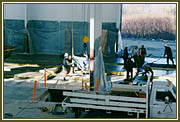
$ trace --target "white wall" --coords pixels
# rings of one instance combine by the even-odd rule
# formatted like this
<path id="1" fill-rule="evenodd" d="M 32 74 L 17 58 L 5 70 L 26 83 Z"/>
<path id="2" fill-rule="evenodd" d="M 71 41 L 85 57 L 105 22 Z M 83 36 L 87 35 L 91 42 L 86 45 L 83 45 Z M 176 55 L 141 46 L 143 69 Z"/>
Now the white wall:
<path id="1" fill-rule="evenodd" d="M 5 19 L 25 19 L 26 17 L 25 12 L 26 14 L 26 5 L 27 5 L 27 19 L 30 20 L 45 20 L 64 21 L 72 21 L 72 19 L 75 21 L 88 21 L 89 15 L 90 17 L 89 4 L 9 4 L 5 4 L 4 7 L 5 12 L 4 10 Z M 102 6 L 102 18 L 103 22 L 119 22 L 119 4 L 96 4 L 97 8 L 98 6 Z"/>
<path id="2" fill-rule="evenodd" d="M 87 18 L 88 12 L 87 14 L 88 5 L 78 4 L 28 4 L 28 20 L 47 20 L 64 21 L 72 21 L 72 18 L 75 21 L 82 21 L 86 20 L 87 22 Z"/>
<path id="3" fill-rule="evenodd" d="M 102 7 L 102 14 L 103 22 L 117 22 L 117 20 L 119 17 L 120 7 L 119 9 L 119 4 L 103 4 Z"/>
<path id="4" fill-rule="evenodd" d="M 95 19 L 94 17 L 95 21 L 95 35 L 94 33 L 95 39 L 96 39 L 101 36 L 102 32 L 102 5 L 98 4 L 95 4 L 95 12 L 94 10 L 95 14 Z"/>
<path id="5" fill-rule="evenodd" d="M 25 12 L 26 4 L 4 4 L 4 19 L 11 19 L 24 20 L 25 16 Z"/>

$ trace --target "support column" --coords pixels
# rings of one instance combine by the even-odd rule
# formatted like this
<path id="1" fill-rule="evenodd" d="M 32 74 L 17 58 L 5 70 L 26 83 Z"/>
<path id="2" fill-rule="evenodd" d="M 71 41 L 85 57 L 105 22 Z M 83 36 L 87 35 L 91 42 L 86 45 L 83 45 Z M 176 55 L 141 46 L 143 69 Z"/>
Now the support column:
<path id="1" fill-rule="evenodd" d="M 74 15 L 73 11 L 74 9 L 74 5 L 72 3 L 72 57 L 74 57 L 74 33 L 73 35 L 74 29 L 73 30 L 74 21 Z M 74 74 L 74 60 L 72 60 L 72 71 Z"/>
<path id="2" fill-rule="evenodd" d="M 25 4 L 25 15 L 24 19 L 25 29 L 27 29 L 28 16 L 27 14 L 28 12 L 28 7 L 27 9 L 28 4 Z"/>
<path id="3" fill-rule="evenodd" d="M 121 33 L 122 30 L 122 4 L 120 4 L 120 22 L 119 29 Z"/>
<path id="4" fill-rule="evenodd" d="M 92 92 L 94 84 L 93 80 L 94 66 L 94 23 L 95 25 L 94 20 L 94 15 L 95 17 L 94 12 L 95 5 L 93 4 L 91 4 L 90 7 L 90 89 Z"/>
<path id="5" fill-rule="evenodd" d="M 120 55 L 120 53 L 123 48 L 122 39 L 121 35 L 122 27 L 122 4 L 120 4 L 119 7 L 119 21 L 118 34 L 118 41 L 116 47 L 118 55 L 119 53 Z"/>
<path id="6" fill-rule="evenodd" d="M 97 52 L 99 48 L 101 45 L 102 28 L 102 5 L 98 4 L 90 4 L 90 16 L 89 20 L 90 26 L 90 36 L 89 34 L 90 40 L 90 89 L 91 91 L 94 90 L 94 85 L 96 80 L 94 80 L 94 72 L 95 68 L 96 68 L 98 67 L 94 67 L 94 63 L 95 57 L 97 54 Z"/>
<path id="7" fill-rule="evenodd" d="M 25 32 L 26 30 L 25 35 L 25 52 L 28 53 L 30 52 L 30 41 L 29 43 L 30 37 L 28 36 L 30 36 L 27 28 L 28 18 L 28 4 L 25 4 L 25 11 L 24 16 L 24 20 Z"/>

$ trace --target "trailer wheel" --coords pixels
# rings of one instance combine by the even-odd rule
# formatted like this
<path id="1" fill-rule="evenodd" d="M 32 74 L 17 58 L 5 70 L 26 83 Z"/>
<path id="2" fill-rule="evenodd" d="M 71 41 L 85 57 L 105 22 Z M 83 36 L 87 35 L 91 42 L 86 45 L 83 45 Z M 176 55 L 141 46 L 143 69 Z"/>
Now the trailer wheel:
<path id="1" fill-rule="evenodd" d="M 81 114 L 81 109 L 77 108 L 74 108 L 75 116 L 75 118 L 79 118 L 79 117 Z"/>

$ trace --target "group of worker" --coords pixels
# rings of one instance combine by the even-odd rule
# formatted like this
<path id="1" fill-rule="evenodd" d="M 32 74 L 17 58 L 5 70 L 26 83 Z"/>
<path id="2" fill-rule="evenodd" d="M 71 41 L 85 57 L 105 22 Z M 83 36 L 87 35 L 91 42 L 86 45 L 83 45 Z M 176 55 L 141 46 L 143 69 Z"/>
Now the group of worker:
<path id="1" fill-rule="evenodd" d="M 142 47 L 138 49 L 138 48 L 137 44 L 133 49 L 132 52 L 133 56 L 131 57 L 128 53 L 128 47 L 125 47 L 124 52 L 124 57 L 123 55 L 124 63 L 124 68 L 125 68 L 127 72 L 127 76 L 126 79 L 132 81 L 133 79 L 133 68 L 137 68 L 137 75 L 140 71 L 140 68 L 143 68 L 144 69 L 143 76 L 144 74 L 147 78 L 147 73 L 149 72 L 151 73 L 151 77 L 150 79 L 152 82 L 153 78 L 153 71 L 151 67 L 149 65 L 145 64 L 144 65 L 146 55 L 147 55 L 146 49 L 143 44 Z M 171 48 L 167 46 L 167 44 L 164 45 L 165 49 L 164 56 L 163 56 L 164 58 L 167 54 L 167 64 L 169 64 L 169 59 L 171 60 L 173 65 L 174 65 L 173 57 Z M 133 57 L 134 61 L 134 62 L 131 60 Z M 131 76 L 130 78 L 129 74 L 130 72 Z"/>
<path id="2" fill-rule="evenodd" d="M 144 64 L 146 55 L 147 55 L 146 49 L 143 44 L 142 47 L 138 49 L 138 48 L 137 44 L 133 49 L 132 52 L 133 56 L 130 56 L 128 53 L 128 47 L 125 47 L 124 52 L 123 58 L 124 60 L 124 68 L 126 69 L 127 73 L 127 78 L 125 79 L 130 80 L 132 81 L 133 79 L 133 68 L 137 68 L 137 75 L 140 71 L 140 68 L 143 68 L 145 72 L 144 72 L 143 76 L 144 75 L 147 77 L 146 73 L 150 72 L 151 74 L 151 81 L 153 78 L 153 73 L 152 69 L 149 65 L 145 64 L 147 65 Z M 66 77 L 69 72 L 70 72 L 72 64 L 72 61 L 71 56 L 67 55 L 69 54 L 67 53 L 64 54 L 63 67 L 64 76 L 63 80 L 65 81 L 67 80 Z M 174 65 L 173 57 L 171 48 L 166 44 L 164 45 L 165 49 L 163 58 L 164 57 L 167 55 L 167 64 L 169 64 L 169 59 L 171 60 L 173 65 Z M 132 57 L 134 59 L 134 63 L 132 59 Z M 130 78 L 129 74 L 130 72 L 131 76 Z M 86 53 L 88 52 L 84 53 L 87 55 Z"/>
<path id="3" fill-rule="evenodd" d="M 130 81 L 132 81 L 133 77 L 133 68 L 136 67 L 138 72 L 139 72 L 139 68 L 142 67 L 143 63 L 144 64 L 146 53 L 146 47 L 145 49 L 143 44 L 142 46 L 139 50 L 137 44 L 133 49 L 132 52 L 133 56 L 132 57 L 130 55 L 129 57 L 128 51 L 128 47 L 125 47 L 124 52 L 124 57 L 123 55 L 124 63 L 124 67 L 127 71 L 127 80 L 132 80 Z M 133 57 L 134 59 L 134 63 L 131 59 Z M 130 79 L 129 78 L 129 72 L 131 75 Z"/>
<path id="4" fill-rule="evenodd" d="M 63 80 L 66 81 L 67 81 L 66 77 L 68 73 L 69 74 L 70 73 L 72 66 L 72 60 L 71 56 L 67 53 L 65 53 L 64 56 L 63 63 L 63 67 L 62 65 L 64 75 Z M 88 60 L 89 62 L 88 54 L 86 53 L 84 53 L 84 57 L 87 59 L 84 61 L 83 60 L 84 67 L 82 67 L 81 71 L 82 69 L 82 73 L 84 70 L 88 70 L 89 69 Z M 75 60 L 74 57 L 73 60 Z"/>

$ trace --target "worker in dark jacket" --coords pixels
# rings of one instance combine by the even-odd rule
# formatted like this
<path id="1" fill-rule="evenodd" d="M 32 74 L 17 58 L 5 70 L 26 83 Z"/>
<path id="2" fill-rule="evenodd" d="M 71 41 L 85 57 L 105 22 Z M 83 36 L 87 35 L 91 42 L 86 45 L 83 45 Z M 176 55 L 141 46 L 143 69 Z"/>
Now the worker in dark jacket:
<path id="1" fill-rule="evenodd" d="M 138 61 L 139 51 L 137 44 L 133 49 L 132 52 L 134 59 L 135 68 L 136 67 L 138 67 L 138 63 L 137 59 Z"/>
<path id="2" fill-rule="evenodd" d="M 172 51 L 170 47 L 169 48 L 167 44 L 165 44 L 164 48 L 165 46 L 164 58 L 166 54 L 167 56 L 167 64 L 169 64 L 169 58 L 171 60 L 173 65 L 174 65 L 173 56 L 172 55 Z"/>
<path id="3" fill-rule="evenodd" d="M 64 77 L 64 81 L 67 81 L 66 77 L 69 72 L 70 72 L 71 66 L 73 64 L 70 63 L 68 53 L 65 53 L 64 56 L 63 65 Z"/>
<path id="4" fill-rule="evenodd" d="M 128 56 L 128 47 L 125 47 L 124 52 L 123 61 L 124 59 L 124 67 L 126 70 Z"/>
<path id="5" fill-rule="evenodd" d="M 146 47 L 145 49 L 143 44 L 142 47 L 140 49 L 140 54 L 142 57 L 142 64 L 144 64 L 146 53 Z"/>
<path id="6" fill-rule="evenodd" d="M 129 80 L 129 73 L 131 73 L 131 78 L 130 79 L 132 82 L 133 76 L 133 68 L 134 64 L 132 60 L 131 61 L 131 56 L 128 56 L 127 60 L 127 64 L 126 68 L 127 72 L 127 80 Z"/>
<path id="7" fill-rule="evenodd" d="M 152 82 L 154 74 L 152 69 L 149 65 L 145 64 L 143 65 L 144 73 L 143 71 L 143 76 L 145 76 L 146 81 L 148 78 L 147 73 L 151 73 L 151 76 L 150 81 Z"/>

